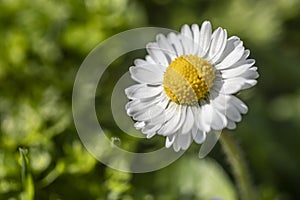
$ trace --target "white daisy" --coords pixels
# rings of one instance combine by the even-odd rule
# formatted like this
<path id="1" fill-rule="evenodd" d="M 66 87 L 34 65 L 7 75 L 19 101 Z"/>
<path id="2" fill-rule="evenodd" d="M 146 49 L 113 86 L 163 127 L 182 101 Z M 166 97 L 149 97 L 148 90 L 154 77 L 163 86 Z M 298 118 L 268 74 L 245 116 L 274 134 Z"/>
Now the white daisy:
<path id="1" fill-rule="evenodd" d="M 225 29 L 219 27 L 213 33 L 210 22 L 206 21 L 200 27 L 196 24 L 183 26 L 180 33 L 176 34 L 172 32 L 165 36 L 161 34 L 157 35 L 156 42 L 147 44 L 147 50 L 148 54 L 145 59 L 138 59 L 134 61 L 135 66 L 130 67 L 130 72 L 132 79 L 138 83 L 129 87 L 124 91 L 130 100 L 126 106 L 127 114 L 136 121 L 135 126 L 138 129 L 149 138 L 153 137 L 155 134 L 166 136 L 166 148 L 173 145 L 174 151 L 186 150 L 190 145 L 193 140 L 199 144 L 203 143 L 208 135 L 212 132 L 217 130 L 221 130 L 225 128 L 232 129 L 236 128 L 236 122 L 241 122 L 241 114 L 245 114 L 248 110 L 247 106 L 239 99 L 234 95 L 240 91 L 252 87 L 258 82 L 254 79 L 258 79 L 257 67 L 254 67 L 255 60 L 248 58 L 250 51 L 244 48 L 243 43 L 239 38 L 235 36 L 227 38 L 227 33 Z"/>

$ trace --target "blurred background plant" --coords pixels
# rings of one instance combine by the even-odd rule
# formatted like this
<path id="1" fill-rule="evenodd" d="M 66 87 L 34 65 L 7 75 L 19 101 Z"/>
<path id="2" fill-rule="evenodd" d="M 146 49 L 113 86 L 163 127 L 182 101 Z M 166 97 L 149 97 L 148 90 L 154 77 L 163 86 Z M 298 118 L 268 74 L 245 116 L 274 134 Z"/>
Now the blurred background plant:
<path id="1" fill-rule="evenodd" d="M 170 200 L 177 199 L 218 199 L 227 200 L 238 199 L 238 193 L 230 169 L 218 144 L 207 159 L 199 160 L 197 154 L 199 146 L 193 145 L 182 158 L 171 165 L 159 171 L 143 174 L 130 174 L 116 171 L 101 164 L 86 151 L 78 138 L 72 119 L 71 104 L 72 88 L 77 70 L 87 54 L 103 40 L 122 31 L 137 27 L 148 26 L 158 26 L 178 30 L 184 24 L 201 23 L 205 20 L 211 20 L 214 27 L 221 26 L 227 29 L 230 35 L 238 35 L 252 52 L 251 57 L 256 59 L 260 74 L 259 84 L 255 88 L 242 93 L 240 97 L 246 101 L 250 110 L 236 130 L 228 132 L 238 139 L 249 165 L 251 176 L 262 199 L 270 200 L 277 199 L 289 200 L 299 198 L 300 174 L 299 144 L 300 138 L 300 47 L 300 0 L 188 0 L 64 0 L 0 0 L 0 123 L 0 199 L 107 199 L 111 200 L 118 199 Z M 156 137 L 148 141 L 128 137 L 115 126 L 110 109 L 110 96 L 117 79 L 133 64 L 133 58 L 145 56 L 145 51 L 136 51 L 119 59 L 109 68 L 100 82 L 108 86 L 97 92 L 97 110 L 101 116 L 99 120 L 109 133 L 120 140 L 120 145 L 132 151 L 150 151 L 163 145 L 163 138 Z"/>

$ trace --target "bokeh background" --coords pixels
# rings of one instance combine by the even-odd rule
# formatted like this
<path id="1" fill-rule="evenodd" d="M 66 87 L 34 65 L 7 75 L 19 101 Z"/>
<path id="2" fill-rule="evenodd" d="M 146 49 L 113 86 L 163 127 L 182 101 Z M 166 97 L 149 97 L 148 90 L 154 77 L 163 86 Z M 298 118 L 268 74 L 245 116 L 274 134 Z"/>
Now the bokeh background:
<path id="1" fill-rule="evenodd" d="M 230 132 L 239 142 L 248 163 L 251 178 L 262 199 L 271 200 L 286 200 L 299 199 L 300 195 L 300 144 L 300 0 L 294 0 L 124 0 L 0 0 L 0 187 L 0 199 L 48 199 L 52 200 L 84 199 L 133 200 L 216 199 L 229 200 L 238 199 L 238 190 L 222 149 L 218 143 L 207 159 L 201 160 L 197 157 L 199 145 L 192 145 L 185 155 L 169 166 L 161 170 L 143 174 L 134 174 L 118 172 L 101 164 L 86 151 L 80 141 L 73 123 L 71 108 L 72 88 L 76 73 L 87 54 L 103 40 L 122 31 L 142 26 L 156 26 L 179 30 L 183 24 L 201 23 L 205 20 L 210 20 L 215 28 L 221 26 L 227 29 L 229 35 L 238 35 L 244 42 L 245 46 L 251 50 L 251 57 L 256 59 L 260 75 L 258 85 L 254 88 L 243 92 L 240 96 L 249 105 L 249 112 L 235 130 Z M 164 143 L 163 138 L 158 136 L 150 140 L 134 138 L 123 133 L 115 124 L 110 109 L 110 96 L 115 83 L 122 74 L 126 72 L 136 58 L 145 56 L 145 50 L 139 50 L 122 56 L 109 67 L 100 83 L 106 86 L 98 90 L 96 102 L 99 120 L 109 137 L 113 137 L 115 142 L 123 148 L 138 152 L 147 152 L 161 147 Z"/>

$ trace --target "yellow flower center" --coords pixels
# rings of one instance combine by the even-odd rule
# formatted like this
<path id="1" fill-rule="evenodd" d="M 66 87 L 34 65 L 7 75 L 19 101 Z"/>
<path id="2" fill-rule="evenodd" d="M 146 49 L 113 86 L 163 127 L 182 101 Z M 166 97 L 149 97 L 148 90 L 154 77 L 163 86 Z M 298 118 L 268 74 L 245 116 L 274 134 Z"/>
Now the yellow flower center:
<path id="1" fill-rule="evenodd" d="M 168 97 L 174 102 L 178 104 L 184 104 L 191 105 L 195 104 L 199 102 L 199 100 L 203 99 L 207 96 L 215 78 L 215 70 L 211 64 L 206 60 L 197 56 L 193 55 L 185 55 L 177 58 L 171 62 L 169 66 L 168 66 L 164 75 L 164 80 L 163 82 L 164 90 Z"/>

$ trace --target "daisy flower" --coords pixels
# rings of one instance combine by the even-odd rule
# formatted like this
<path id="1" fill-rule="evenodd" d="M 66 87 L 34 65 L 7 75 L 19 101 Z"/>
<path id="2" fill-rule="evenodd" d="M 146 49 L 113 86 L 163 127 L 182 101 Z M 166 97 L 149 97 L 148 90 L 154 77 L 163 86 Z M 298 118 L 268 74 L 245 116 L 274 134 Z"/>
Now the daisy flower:
<path id="1" fill-rule="evenodd" d="M 146 47 L 148 54 L 144 59 L 136 59 L 133 66 L 129 69 L 132 79 L 138 83 L 125 89 L 125 93 L 130 101 L 125 105 L 127 114 L 135 120 L 135 128 L 139 130 L 149 138 L 158 135 L 166 136 L 166 148 L 172 146 L 176 152 L 180 150 L 186 150 L 193 141 L 201 145 L 213 131 L 220 131 L 225 128 L 232 129 L 236 129 L 236 123 L 242 120 L 241 114 L 247 113 L 248 109 L 246 105 L 238 98 L 234 95 L 243 90 L 252 87 L 258 82 L 254 79 L 258 79 L 257 67 L 253 66 L 256 60 L 248 59 L 250 51 L 243 46 L 243 42 L 238 37 L 234 36 L 227 38 L 227 34 L 226 30 L 220 27 L 213 31 L 210 22 L 206 21 L 199 27 L 196 23 L 191 26 L 185 25 L 181 28 L 181 32 L 177 34 L 172 32 L 166 36 L 162 34 L 157 35 L 156 42 L 148 43 Z"/>

